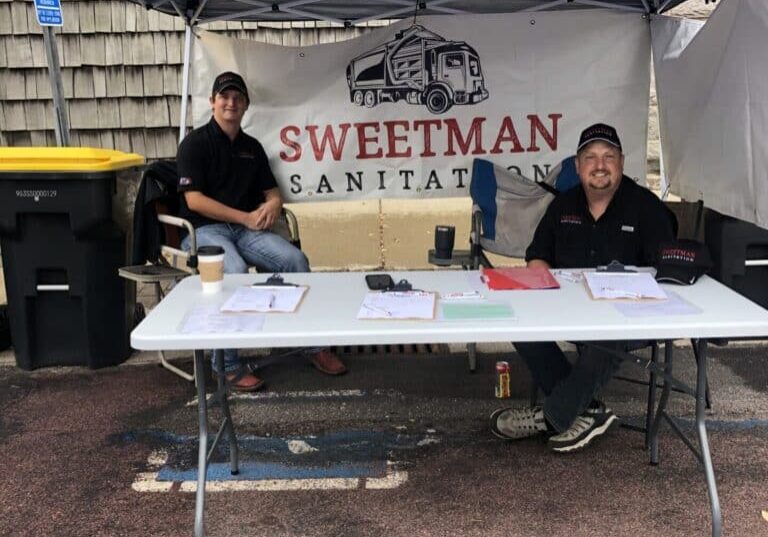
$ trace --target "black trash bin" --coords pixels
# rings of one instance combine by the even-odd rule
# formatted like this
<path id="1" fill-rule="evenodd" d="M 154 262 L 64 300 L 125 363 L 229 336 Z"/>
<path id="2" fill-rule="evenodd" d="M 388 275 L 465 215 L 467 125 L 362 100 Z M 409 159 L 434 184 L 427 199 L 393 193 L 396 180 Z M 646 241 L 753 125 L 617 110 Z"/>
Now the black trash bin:
<path id="1" fill-rule="evenodd" d="M 11 335 L 18 366 L 27 370 L 52 365 L 85 365 L 95 368 L 117 364 L 125 360 L 130 352 L 128 337 L 131 326 L 125 302 L 125 283 L 118 275 L 118 268 L 124 265 L 126 258 L 125 235 L 112 218 L 112 196 L 116 186 L 117 171 L 143 164 L 143 156 L 110 150 L 85 148 L 0 148 L 0 234 Z"/>
<path id="2" fill-rule="evenodd" d="M 765 308 L 768 308 L 768 231 L 753 224 L 707 209 L 705 219 L 705 241 L 710 251 L 714 263 L 710 274 L 724 284 Z"/>

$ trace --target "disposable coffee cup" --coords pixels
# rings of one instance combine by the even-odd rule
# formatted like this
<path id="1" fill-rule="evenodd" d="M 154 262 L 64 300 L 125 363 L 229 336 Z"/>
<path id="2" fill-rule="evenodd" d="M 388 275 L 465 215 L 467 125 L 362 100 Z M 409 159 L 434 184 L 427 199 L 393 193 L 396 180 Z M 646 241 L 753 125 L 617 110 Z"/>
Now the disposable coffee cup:
<path id="1" fill-rule="evenodd" d="M 435 258 L 446 260 L 451 260 L 454 246 L 455 236 L 455 226 L 438 225 L 435 229 Z"/>
<path id="2" fill-rule="evenodd" d="M 202 285 L 202 289 L 204 293 L 215 293 L 221 291 L 223 286 L 224 250 L 221 246 L 202 246 L 197 249 L 198 263 L 198 269 Z"/>

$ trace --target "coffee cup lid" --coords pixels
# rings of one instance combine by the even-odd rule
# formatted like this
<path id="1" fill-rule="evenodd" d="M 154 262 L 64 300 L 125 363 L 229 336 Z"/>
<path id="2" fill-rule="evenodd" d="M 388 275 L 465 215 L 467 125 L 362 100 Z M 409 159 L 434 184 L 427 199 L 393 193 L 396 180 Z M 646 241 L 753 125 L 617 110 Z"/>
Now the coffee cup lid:
<path id="1" fill-rule="evenodd" d="M 197 252 L 198 256 L 209 256 L 224 255 L 224 248 L 220 246 L 214 245 L 209 246 L 202 246 L 198 247 Z"/>

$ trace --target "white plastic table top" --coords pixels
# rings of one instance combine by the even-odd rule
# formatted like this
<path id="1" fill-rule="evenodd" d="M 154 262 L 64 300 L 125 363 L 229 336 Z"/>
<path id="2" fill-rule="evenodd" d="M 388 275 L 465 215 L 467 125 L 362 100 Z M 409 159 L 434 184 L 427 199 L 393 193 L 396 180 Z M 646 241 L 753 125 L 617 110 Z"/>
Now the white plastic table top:
<path id="1" fill-rule="evenodd" d="M 188 313 L 196 306 L 206 304 L 222 304 L 237 287 L 265 280 L 264 274 L 225 275 L 223 292 L 211 295 L 202 293 L 199 277 L 191 276 L 181 281 L 149 314 L 131 334 L 131 345 L 138 350 L 185 350 L 223 348 L 299 347 L 322 345 L 343 345 L 520 341 L 567 341 L 761 337 L 768 337 L 768 311 L 709 277 L 703 277 L 693 286 L 663 285 L 700 309 L 701 313 L 685 315 L 630 318 L 623 315 L 609 301 L 591 300 L 582 282 L 573 282 L 557 276 L 562 288 L 556 290 L 492 291 L 482 288 L 482 293 L 490 299 L 508 301 L 514 310 L 515 320 L 357 320 L 356 315 L 367 289 L 363 273 L 356 272 L 285 274 L 285 280 L 292 283 L 307 284 L 310 288 L 297 312 L 289 314 L 269 313 L 261 331 L 244 333 L 184 334 L 180 330 Z M 396 281 L 404 277 L 416 288 L 444 293 L 479 289 L 477 271 L 425 271 L 389 272 Z"/>

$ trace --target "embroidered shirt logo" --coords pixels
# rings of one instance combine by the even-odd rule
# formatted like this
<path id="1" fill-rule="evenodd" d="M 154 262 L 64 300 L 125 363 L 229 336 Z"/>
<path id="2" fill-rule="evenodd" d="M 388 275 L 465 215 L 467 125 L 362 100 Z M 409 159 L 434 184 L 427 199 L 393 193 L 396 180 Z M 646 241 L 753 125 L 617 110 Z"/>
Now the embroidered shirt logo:
<path id="1" fill-rule="evenodd" d="M 180 177 L 179 182 L 179 186 L 188 186 L 192 184 L 192 179 L 189 177 Z"/>
<path id="2" fill-rule="evenodd" d="M 560 224 L 564 224 L 581 225 L 582 223 L 582 217 L 579 215 L 573 215 L 565 214 L 560 216 Z"/>

